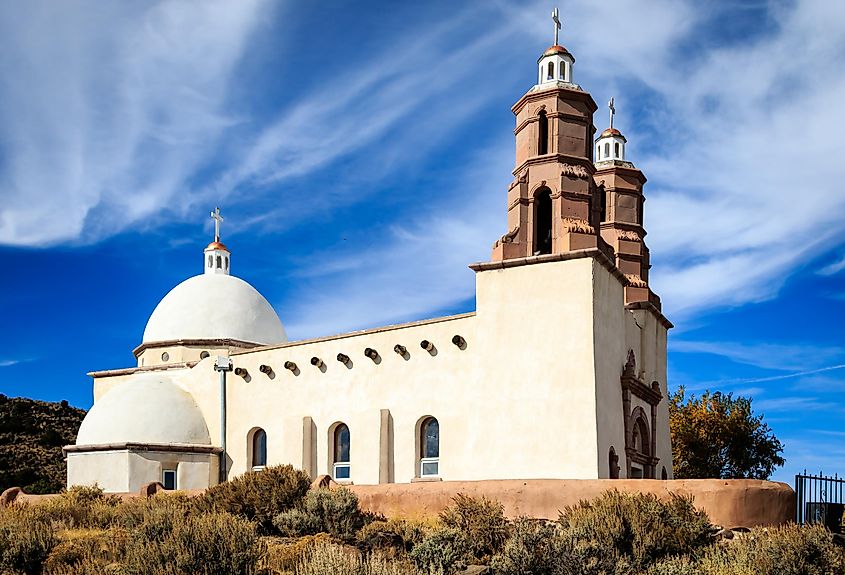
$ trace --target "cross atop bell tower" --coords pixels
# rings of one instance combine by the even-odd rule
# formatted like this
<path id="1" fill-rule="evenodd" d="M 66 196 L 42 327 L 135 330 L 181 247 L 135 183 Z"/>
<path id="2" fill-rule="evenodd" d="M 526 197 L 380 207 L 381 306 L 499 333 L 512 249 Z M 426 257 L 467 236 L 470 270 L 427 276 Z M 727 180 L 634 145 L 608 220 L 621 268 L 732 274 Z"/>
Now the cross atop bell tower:
<path id="1" fill-rule="evenodd" d="M 595 170 L 592 159 L 594 134 L 593 115 L 598 108 L 590 95 L 573 82 L 572 73 L 575 57 L 557 42 L 561 23 L 559 12 L 556 8 L 551 14 L 554 27 L 554 44 L 542 53 L 538 61 L 538 80 L 511 109 L 516 117 L 516 164 L 513 173 L 515 178 L 508 191 L 508 232 L 494 245 L 492 259 L 501 260 L 600 247 L 601 241 L 597 232 L 600 219 L 597 189 L 592 177 Z"/>

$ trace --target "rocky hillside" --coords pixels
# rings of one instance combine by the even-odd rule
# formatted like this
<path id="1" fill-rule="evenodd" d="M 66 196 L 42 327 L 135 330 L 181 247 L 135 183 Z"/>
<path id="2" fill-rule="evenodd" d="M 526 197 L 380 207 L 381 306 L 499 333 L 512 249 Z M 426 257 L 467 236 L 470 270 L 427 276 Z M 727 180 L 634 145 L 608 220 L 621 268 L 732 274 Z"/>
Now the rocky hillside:
<path id="1" fill-rule="evenodd" d="M 53 493 L 65 488 L 66 468 L 61 446 L 74 443 L 78 429 L 86 412 L 71 406 L 65 401 L 54 403 L 22 398 L 9 398 L 0 393 L 0 492 L 12 486 L 22 487 L 26 493 Z"/>

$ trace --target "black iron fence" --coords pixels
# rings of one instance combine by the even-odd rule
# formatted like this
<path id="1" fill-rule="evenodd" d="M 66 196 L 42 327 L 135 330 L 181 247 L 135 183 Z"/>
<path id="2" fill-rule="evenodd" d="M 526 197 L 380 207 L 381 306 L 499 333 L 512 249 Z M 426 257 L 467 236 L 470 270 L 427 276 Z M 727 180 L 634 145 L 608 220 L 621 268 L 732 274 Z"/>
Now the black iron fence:
<path id="1" fill-rule="evenodd" d="M 805 469 L 803 474 L 795 475 L 796 513 L 796 523 L 803 525 L 813 523 L 822 523 L 834 533 L 845 533 L 845 526 L 843 526 L 843 511 L 845 511 L 845 478 L 839 477 L 837 473 L 833 476 L 816 475 L 808 474 Z"/>

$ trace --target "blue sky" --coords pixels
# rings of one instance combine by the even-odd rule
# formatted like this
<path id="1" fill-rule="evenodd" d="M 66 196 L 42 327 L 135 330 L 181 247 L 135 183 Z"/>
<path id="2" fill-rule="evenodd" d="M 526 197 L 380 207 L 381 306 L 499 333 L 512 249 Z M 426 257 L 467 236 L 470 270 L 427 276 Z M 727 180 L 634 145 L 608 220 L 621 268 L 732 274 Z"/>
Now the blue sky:
<path id="1" fill-rule="evenodd" d="M 534 83 L 536 57 L 551 43 L 550 4 L 541 2 L 239 2 L 34 2 L 0 4 L 0 255 L 3 270 L 0 285 L 0 392 L 91 406 L 90 370 L 130 366 L 147 319 L 159 299 L 178 282 L 201 271 L 201 252 L 211 233 L 210 208 L 221 205 L 225 218 L 223 238 L 233 251 L 233 271 L 257 287 L 274 306 L 294 339 L 474 309 L 474 277 L 466 264 L 488 259 L 492 242 L 505 231 L 505 197 L 514 155 L 510 106 Z M 845 472 L 845 200 L 836 138 L 845 128 L 845 3 L 822 0 L 787 2 L 656 0 L 646 3 L 580 0 L 563 3 L 561 42 L 577 57 L 573 77 L 601 105 L 614 95 L 618 112 L 615 124 L 628 136 L 628 157 L 647 174 L 645 218 L 653 266 L 652 283 L 676 327 L 670 335 L 669 385 L 748 394 L 786 446 L 787 465 L 775 477 L 788 482 L 798 469 Z M 594 122 L 605 128 L 607 112 L 602 106 Z"/>

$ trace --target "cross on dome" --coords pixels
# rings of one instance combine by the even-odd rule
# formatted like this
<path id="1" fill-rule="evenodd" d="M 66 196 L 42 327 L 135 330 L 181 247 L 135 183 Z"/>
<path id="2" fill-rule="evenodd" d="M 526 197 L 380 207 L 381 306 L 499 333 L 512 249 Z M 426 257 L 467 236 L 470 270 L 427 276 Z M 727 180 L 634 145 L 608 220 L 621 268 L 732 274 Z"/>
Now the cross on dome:
<path id="1" fill-rule="evenodd" d="M 213 219 L 215 228 L 214 239 L 204 250 L 203 259 L 204 273 L 209 274 L 220 274 L 229 275 L 230 263 L 230 253 L 228 249 L 220 240 L 220 224 L 225 220 L 220 214 L 220 208 L 216 207 L 210 214 L 211 219 Z"/>
<path id="2" fill-rule="evenodd" d="M 614 99 L 615 98 L 611 97 L 608 103 L 608 105 L 610 116 L 610 129 L 613 129 L 613 121 L 615 113 Z"/>

